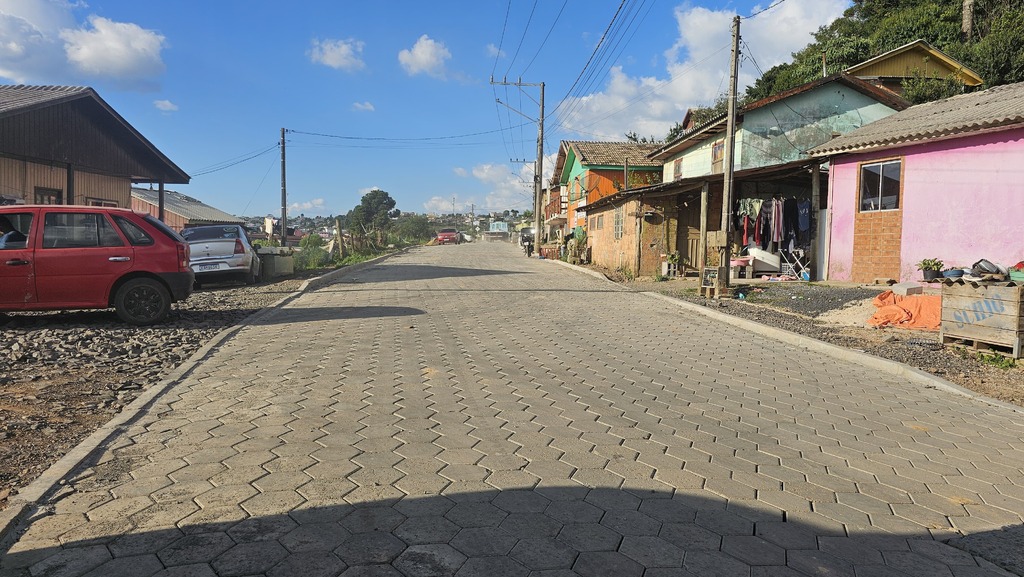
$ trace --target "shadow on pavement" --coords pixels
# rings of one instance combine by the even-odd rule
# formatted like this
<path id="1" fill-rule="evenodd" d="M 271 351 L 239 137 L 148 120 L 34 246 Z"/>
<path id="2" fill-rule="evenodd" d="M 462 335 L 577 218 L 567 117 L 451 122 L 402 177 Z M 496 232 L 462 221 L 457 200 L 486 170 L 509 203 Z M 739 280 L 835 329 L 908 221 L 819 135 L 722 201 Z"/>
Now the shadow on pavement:
<path id="1" fill-rule="evenodd" d="M 494 269 L 468 268 L 430 265 L 404 264 L 388 262 L 370 267 L 336 281 L 332 284 L 357 284 L 361 282 L 371 282 L 412 281 L 447 278 L 470 277 L 515 274 L 525 274 L 519 271 Z"/>
<path id="2" fill-rule="evenodd" d="M 191 481 L 177 492 L 172 484 L 146 498 L 111 499 L 102 489 L 118 494 L 140 483 L 125 471 L 107 476 L 99 465 L 96 476 L 78 481 L 84 491 L 56 500 L 0 561 L 0 575 L 120 576 L 189 575 L 346 576 L 365 575 L 406 577 L 571 575 L 628 577 L 709 576 L 1005 576 L 1010 575 L 989 562 L 931 538 L 924 528 L 918 535 L 899 535 L 863 530 L 849 536 L 841 525 L 806 512 L 786 521 L 777 508 L 748 508 L 693 489 L 670 493 L 575 486 L 458 492 L 451 483 L 441 496 L 405 496 L 396 487 L 425 489 L 424 481 L 447 483 L 441 476 L 404 476 L 402 464 L 371 471 L 395 473 L 393 485 L 357 487 L 343 477 L 329 478 L 309 476 L 293 490 L 271 489 L 273 472 L 247 482 L 243 473 L 227 484 Z M 467 465 L 444 467 L 465 472 Z M 493 471 L 488 474 L 501 477 L 509 472 Z M 984 542 L 986 533 L 971 538 Z"/>
<path id="3" fill-rule="evenodd" d="M 250 324 L 257 326 L 306 322 L 321 322 L 330 320 L 413 316 L 427 314 L 422 310 L 417 308 L 396 306 L 344 306 L 340 307 L 291 307 L 278 309 L 272 314 L 263 315 L 252 320 Z"/>

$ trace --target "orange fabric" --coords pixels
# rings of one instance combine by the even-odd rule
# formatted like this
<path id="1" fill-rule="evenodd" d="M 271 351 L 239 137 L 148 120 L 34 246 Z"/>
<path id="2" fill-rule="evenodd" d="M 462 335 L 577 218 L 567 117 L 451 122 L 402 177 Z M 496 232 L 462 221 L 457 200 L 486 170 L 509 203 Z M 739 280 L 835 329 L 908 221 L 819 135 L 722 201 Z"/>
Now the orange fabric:
<path id="1" fill-rule="evenodd" d="M 941 295 L 911 295 L 907 296 L 897 295 L 890 291 L 885 291 L 874 298 L 873 303 L 878 309 L 874 315 L 867 321 L 870 325 L 878 327 L 887 326 L 895 326 L 903 328 L 938 330 L 941 324 Z"/>

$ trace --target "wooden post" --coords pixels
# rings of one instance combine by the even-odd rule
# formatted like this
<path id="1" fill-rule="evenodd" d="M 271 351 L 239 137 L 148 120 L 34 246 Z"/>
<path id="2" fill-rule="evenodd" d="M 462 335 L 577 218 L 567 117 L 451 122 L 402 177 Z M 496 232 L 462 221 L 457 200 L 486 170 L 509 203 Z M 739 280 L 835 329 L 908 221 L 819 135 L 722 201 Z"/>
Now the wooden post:
<path id="1" fill-rule="evenodd" d="M 698 264 L 697 269 L 699 273 L 702 273 L 707 264 L 708 238 L 708 231 L 707 222 L 709 207 L 709 182 L 704 180 L 701 191 L 700 226 L 700 230 Z"/>
<path id="2" fill-rule="evenodd" d="M 812 280 L 822 280 L 821 272 L 817 270 L 817 249 L 819 229 L 818 216 L 820 209 L 820 166 L 816 160 L 811 169 L 811 176 L 812 180 L 811 195 L 810 221 L 814 225 L 809 229 L 810 243 L 808 254 L 809 266 L 811 270 L 811 276 Z"/>

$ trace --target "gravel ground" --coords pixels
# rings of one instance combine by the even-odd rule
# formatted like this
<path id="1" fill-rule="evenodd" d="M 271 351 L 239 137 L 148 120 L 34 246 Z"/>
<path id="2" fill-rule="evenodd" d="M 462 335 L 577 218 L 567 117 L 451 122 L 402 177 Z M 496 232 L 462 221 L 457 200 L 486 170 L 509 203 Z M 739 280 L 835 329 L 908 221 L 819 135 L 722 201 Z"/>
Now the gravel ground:
<path id="1" fill-rule="evenodd" d="M 9 496 L 35 479 L 53 463 L 137 397 L 141 390 L 158 382 L 217 333 L 296 291 L 303 279 L 295 278 L 254 286 L 210 285 L 176 306 L 169 321 L 156 327 L 136 328 L 123 325 L 111 311 L 0 314 L 4 338 L 0 346 L 0 510 Z M 613 279 L 634 290 L 658 292 L 699 304 L 713 306 L 723 312 L 921 368 L 967 388 L 998 399 L 1024 406 L 1024 370 L 1018 367 L 1001 368 L 972 354 L 939 346 L 936 333 L 866 328 L 864 322 L 872 312 L 868 302 L 882 290 L 878 288 L 842 287 L 803 283 L 773 283 L 760 285 L 761 291 L 748 289 L 743 300 L 708 301 L 698 295 L 694 279 L 660 282 Z"/>

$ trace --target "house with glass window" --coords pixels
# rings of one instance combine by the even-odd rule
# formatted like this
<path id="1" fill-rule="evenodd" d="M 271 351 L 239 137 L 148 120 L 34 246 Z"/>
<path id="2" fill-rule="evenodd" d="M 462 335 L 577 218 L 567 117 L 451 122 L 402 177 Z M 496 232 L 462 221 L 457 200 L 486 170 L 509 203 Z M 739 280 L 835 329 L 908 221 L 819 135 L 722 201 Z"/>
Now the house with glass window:
<path id="1" fill-rule="evenodd" d="M 828 239 L 826 245 L 827 279 L 870 283 L 875 278 L 917 280 L 922 277 L 915 264 L 926 258 L 939 258 L 949 267 L 968 267 L 982 258 L 1008 266 L 1024 260 L 1024 245 L 1020 235 L 1024 214 L 1024 83 L 1017 83 L 914 106 L 832 140 L 809 151 L 814 158 L 829 159 Z"/>
<path id="2" fill-rule="evenodd" d="M 728 118 L 724 113 L 698 125 L 684 120 L 685 129 L 677 138 L 657 147 L 647 158 L 663 167 L 660 184 L 636 186 L 587 202 L 586 211 L 593 263 L 638 276 L 660 275 L 674 259 L 677 274 L 690 274 L 721 265 L 721 248 L 729 242 L 733 255 L 748 256 L 751 268 L 742 274 L 807 272 L 813 278 L 819 278 L 820 211 L 824 208 L 827 182 L 820 169 L 821 160 L 808 157 L 805 151 L 910 106 L 908 102 L 892 92 L 845 73 L 825 77 L 745 105 L 737 110 L 734 154 L 732 158 L 734 173 L 731 206 L 723 206 Z M 783 266 L 787 260 L 800 259 L 802 270 Z"/>
<path id="3" fill-rule="evenodd" d="M 658 148 L 657 144 L 625 142 L 579 141 L 561 141 L 551 182 L 552 198 L 558 198 L 560 205 L 564 204 L 564 211 L 552 212 L 561 216 L 560 223 L 564 224 L 564 232 L 568 233 L 579 227 L 586 227 L 586 205 L 627 188 L 661 182 L 662 164 L 648 158 L 649 154 Z"/>

